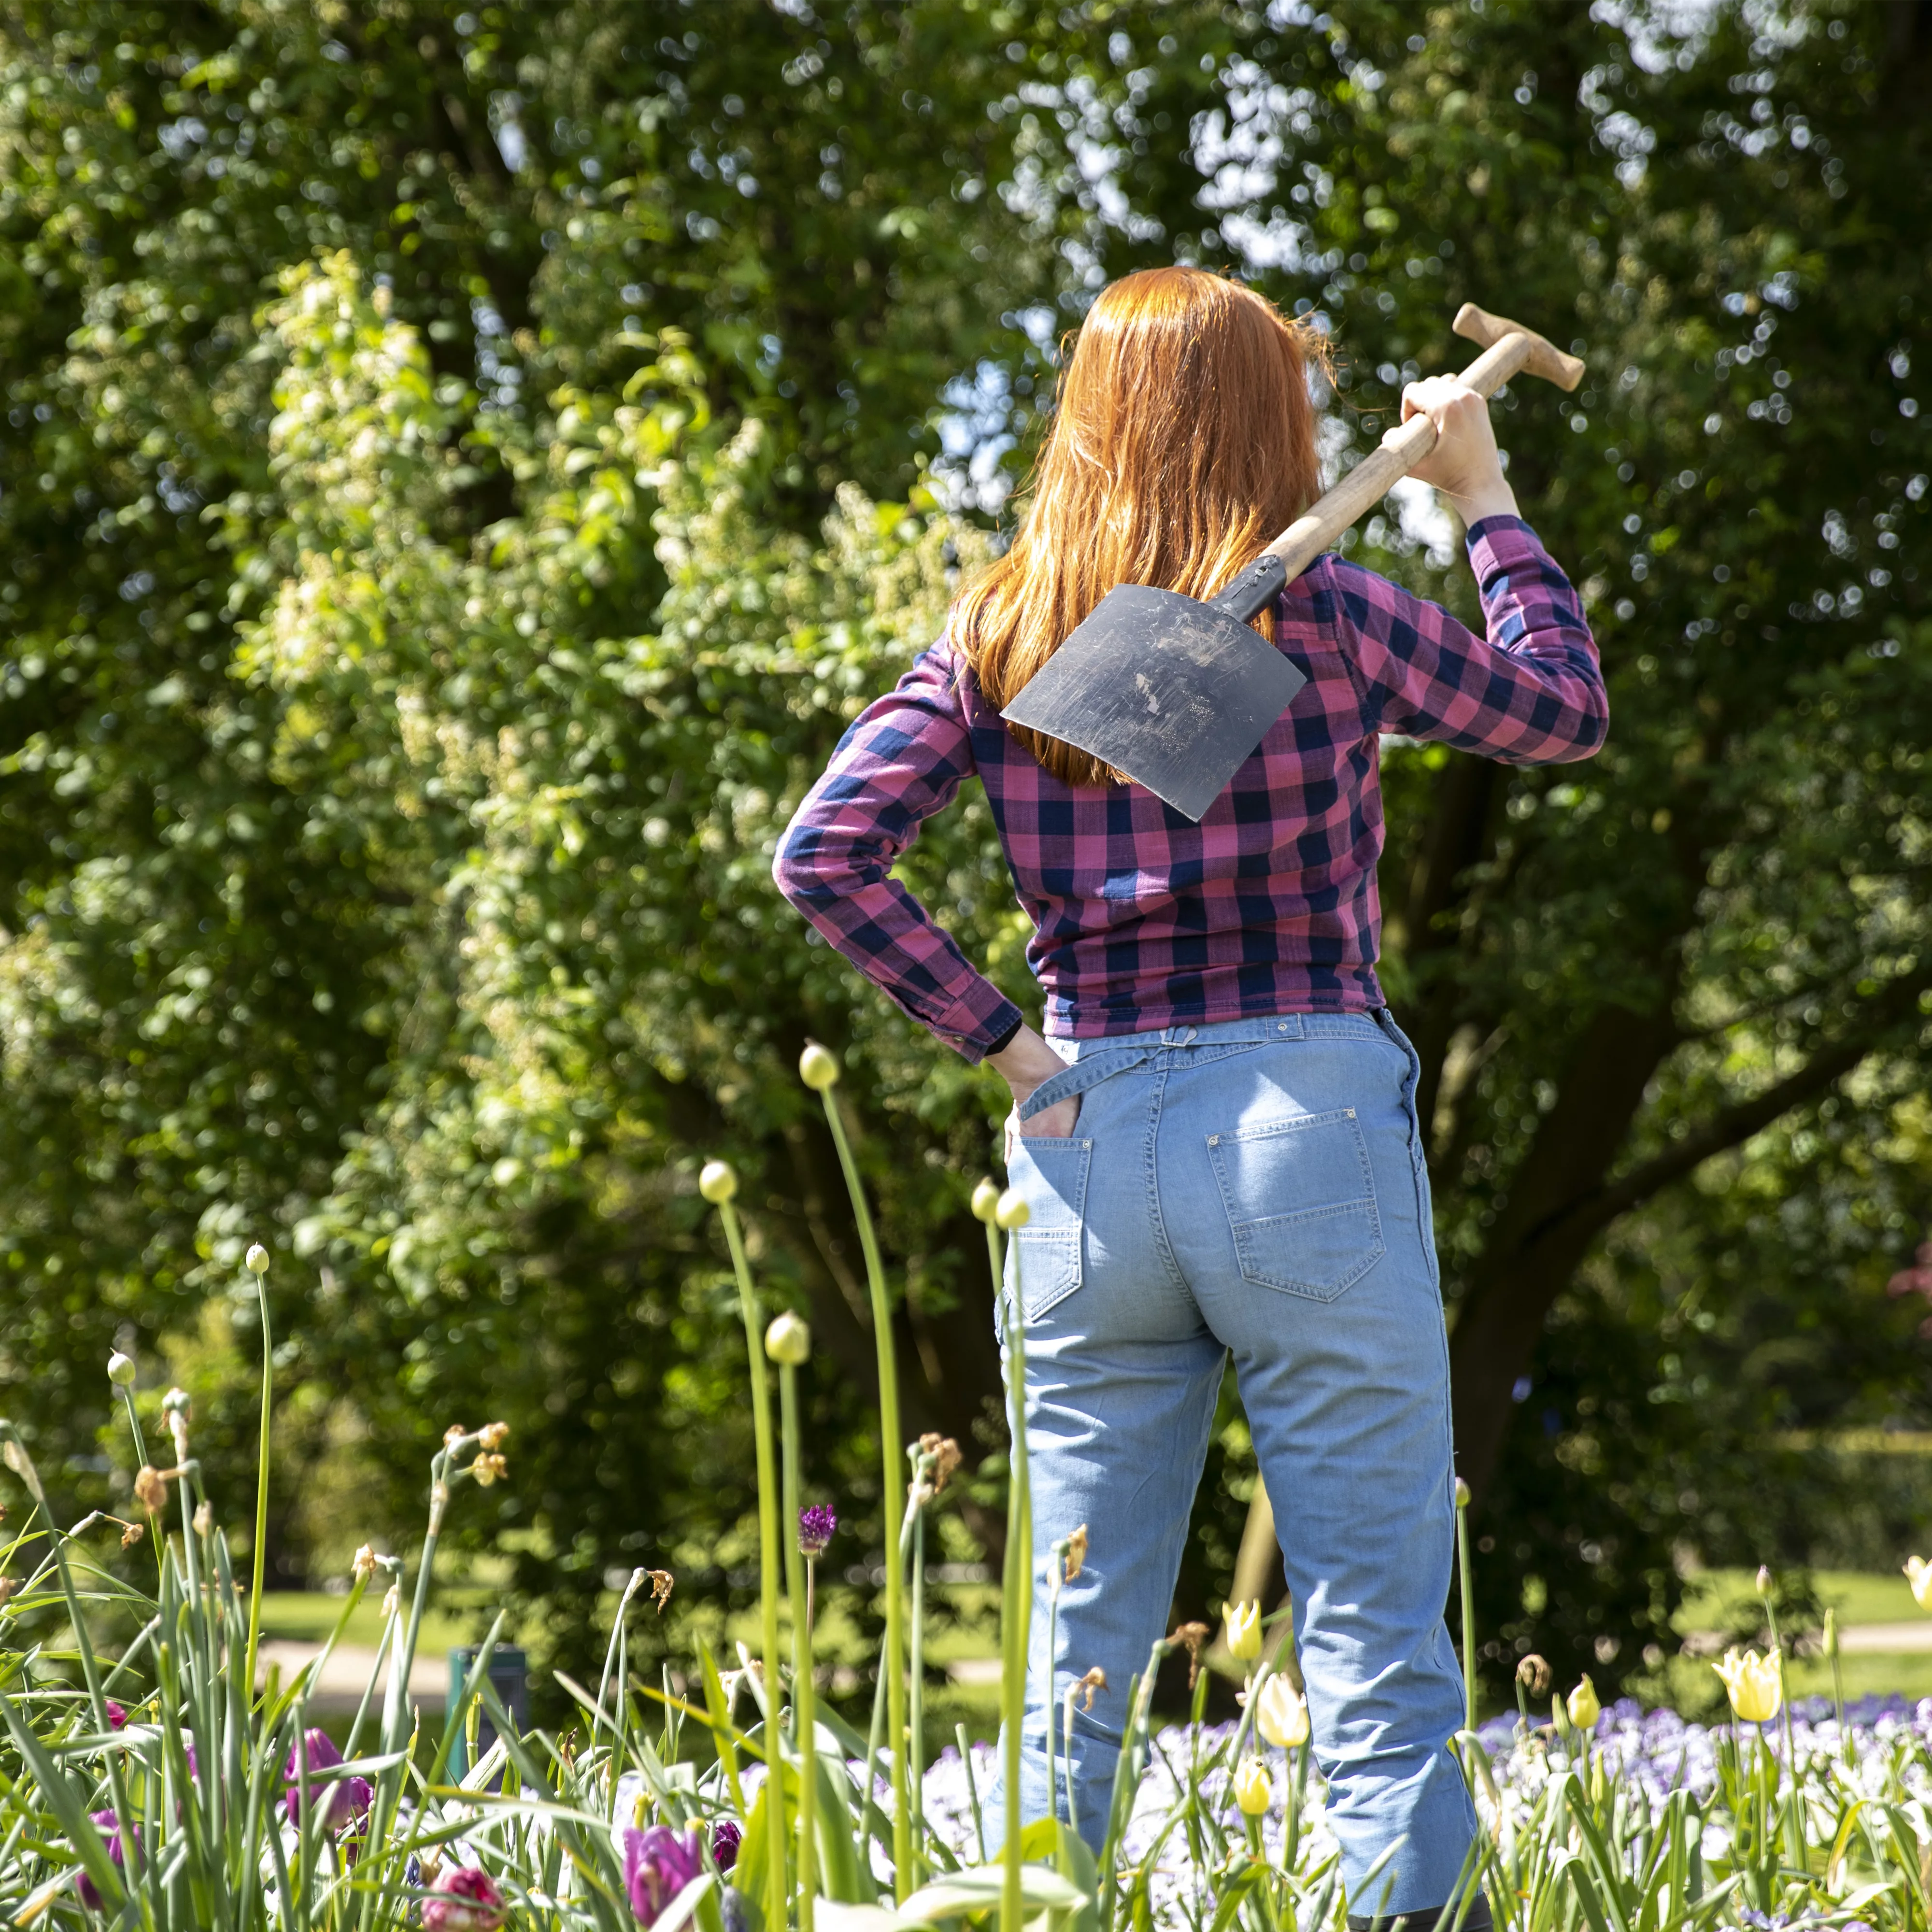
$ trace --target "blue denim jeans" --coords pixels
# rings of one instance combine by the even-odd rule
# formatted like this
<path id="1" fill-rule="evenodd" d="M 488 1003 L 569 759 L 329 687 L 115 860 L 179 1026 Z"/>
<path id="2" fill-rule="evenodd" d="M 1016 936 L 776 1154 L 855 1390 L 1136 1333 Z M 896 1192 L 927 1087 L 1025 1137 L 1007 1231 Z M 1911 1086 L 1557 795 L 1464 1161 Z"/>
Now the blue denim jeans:
<path id="1" fill-rule="evenodd" d="M 1454 1508 L 1447 1346 L 1414 1091 L 1414 1053 L 1388 1015 L 1295 1015 L 1053 1044 L 1070 1065 L 1028 1098 L 1028 1115 L 1078 1092 L 1082 1110 L 1070 1138 L 1013 1137 L 1009 1180 L 1029 1202 L 1030 1222 L 1009 1244 L 1007 1287 L 1022 1295 L 1036 1582 L 1023 1742 L 1023 1815 L 1046 1815 L 1045 1726 L 1051 1709 L 1058 1756 L 1066 1685 L 1097 1664 L 1108 1686 L 1074 1721 L 1071 1769 L 1081 1832 L 1096 1844 L 1104 1830 L 1131 1681 L 1164 1634 L 1226 1359 L 1231 1354 L 1286 1557 L 1296 1643 L 1352 1910 L 1396 1913 L 1442 1904 L 1456 1888 L 1477 1822 L 1460 1772 L 1444 1747 L 1463 1716 L 1461 1677 L 1442 1615 L 1453 1570 Z M 1051 1544 L 1084 1523 L 1090 1542 L 1083 1571 L 1060 1594 L 1055 1654 L 1049 1660 L 1045 1580 Z M 1397 1849 L 1362 1898 L 1364 1874 L 1391 1845 Z"/>

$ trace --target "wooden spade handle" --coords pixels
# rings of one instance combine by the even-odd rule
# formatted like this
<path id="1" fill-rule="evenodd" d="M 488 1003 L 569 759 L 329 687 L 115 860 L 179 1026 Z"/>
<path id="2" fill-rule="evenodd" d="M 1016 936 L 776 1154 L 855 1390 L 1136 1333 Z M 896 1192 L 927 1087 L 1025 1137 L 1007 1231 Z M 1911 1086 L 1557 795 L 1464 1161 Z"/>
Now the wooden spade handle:
<path id="1" fill-rule="evenodd" d="M 1426 415 L 1419 415 L 1386 433 L 1379 446 L 1347 473 L 1311 508 L 1267 547 L 1263 554 L 1280 558 L 1290 583 L 1432 451 L 1438 438 L 1435 424 Z M 1530 364 L 1561 354 L 1540 338 L 1505 324 L 1506 329 L 1459 376 L 1463 384 L 1486 398 Z M 1484 339 L 1498 320 L 1467 305 L 1456 320 L 1458 332 Z M 1574 364 L 1575 375 L 1565 382 L 1568 370 L 1551 377 L 1573 388 L 1584 366 L 1573 358 L 1561 356 L 1562 364 Z M 1466 320 L 1480 317 L 1480 324 L 1465 328 Z"/>

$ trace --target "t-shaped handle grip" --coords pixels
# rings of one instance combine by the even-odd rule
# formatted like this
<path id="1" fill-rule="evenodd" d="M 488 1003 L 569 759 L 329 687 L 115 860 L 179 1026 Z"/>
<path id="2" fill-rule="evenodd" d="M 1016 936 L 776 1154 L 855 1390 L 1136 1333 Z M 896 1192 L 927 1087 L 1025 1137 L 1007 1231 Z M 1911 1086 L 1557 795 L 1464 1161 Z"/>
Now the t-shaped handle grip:
<path id="1" fill-rule="evenodd" d="M 1516 367 L 1551 382 L 1568 393 L 1576 390 L 1586 370 L 1582 361 L 1558 350 L 1546 338 L 1507 318 L 1496 316 L 1471 303 L 1465 303 L 1459 310 L 1452 325 L 1454 332 L 1490 350 L 1498 347 L 1511 335 L 1524 338 L 1528 346 Z M 1463 374 L 1463 380 L 1486 394 L 1492 392 L 1472 380 L 1486 358 L 1482 358 Z"/>
<path id="2" fill-rule="evenodd" d="M 1387 433 L 1380 445 L 1269 545 L 1262 555 L 1279 559 L 1290 582 L 1433 449 L 1438 434 L 1430 417 L 1420 414 Z M 1456 332 L 1487 346 L 1457 379 L 1486 398 L 1522 370 L 1544 376 L 1567 392 L 1576 389 L 1585 372 L 1585 364 L 1520 325 L 1466 303 L 1452 324 Z"/>

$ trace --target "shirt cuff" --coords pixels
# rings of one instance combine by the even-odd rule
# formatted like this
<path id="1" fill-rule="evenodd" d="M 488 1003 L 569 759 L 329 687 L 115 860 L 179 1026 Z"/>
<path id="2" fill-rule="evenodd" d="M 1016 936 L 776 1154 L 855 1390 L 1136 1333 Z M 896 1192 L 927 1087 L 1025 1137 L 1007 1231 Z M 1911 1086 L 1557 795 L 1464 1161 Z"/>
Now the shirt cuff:
<path id="1" fill-rule="evenodd" d="M 1480 584 L 1498 568 L 1506 569 L 1515 564 L 1541 560 L 1546 554 L 1532 528 L 1520 517 L 1498 514 L 1481 519 L 1466 530 L 1466 541 L 1472 567 Z"/>
<path id="2" fill-rule="evenodd" d="M 1011 1024 L 988 1044 L 985 1049 L 986 1057 L 990 1058 L 1003 1052 L 1012 1042 L 1024 1023 L 1023 1016 L 1016 1010 Z"/>

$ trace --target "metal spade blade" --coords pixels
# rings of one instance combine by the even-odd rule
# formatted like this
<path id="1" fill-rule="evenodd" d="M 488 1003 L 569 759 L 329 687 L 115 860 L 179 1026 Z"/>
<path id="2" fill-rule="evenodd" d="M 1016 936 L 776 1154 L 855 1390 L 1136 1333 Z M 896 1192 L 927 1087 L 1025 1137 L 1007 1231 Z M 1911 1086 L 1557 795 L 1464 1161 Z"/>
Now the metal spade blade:
<path id="1" fill-rule="evenodd" d="M 1000 714 L 1007 722 L 1040 731 L 1094 754 L 1198 823 L 1306 681 L 1305 676 L 1246 622 L 1280 592 L 1286 578 L 1280 560 L 1264 554 L 1210 603 L 1145 585 L 1120 585 L 1108 594 Z"/>

